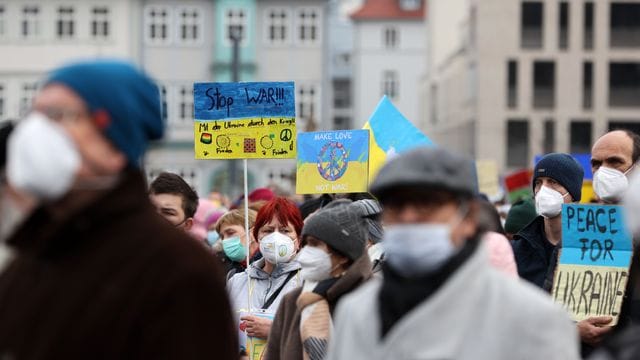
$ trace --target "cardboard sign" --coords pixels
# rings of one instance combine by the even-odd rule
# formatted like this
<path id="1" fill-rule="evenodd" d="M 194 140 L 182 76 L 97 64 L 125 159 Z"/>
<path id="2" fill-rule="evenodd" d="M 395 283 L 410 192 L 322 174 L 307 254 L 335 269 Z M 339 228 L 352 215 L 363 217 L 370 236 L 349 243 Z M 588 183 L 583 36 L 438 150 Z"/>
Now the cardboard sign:
<path id="1" fill-rule="evenodd" d="M 258 158 L 296 158 L 295 90 L 293 82 L 261 82 L 259 83 L 194 83 L 194 139 L 196 159 L 235 159 Z"/>
<path id="2" fill-rule="evenodd" d="M 611 316 L 615 319 L 610 325 L 617 324 L 627 282 L 632 255 L 632 239 L 625 226 L 622 206 L 565 204 L 562 210 L 562 247 L 558 265 L 554 277 L 552 296 L 555 301 L 561 304 L 568 310 L 575 321 L 580 321 L 595 316 Z"/>
<path id="3" fill-rule="evenodd" d="M 486 194 L 490 198 L 500 195 L 500 187 L 497 162 L 494 160 L 480 160 L 476 162 L 476 169 L 477 173 L 478 181 L 479 192 Z"/>
<path id="4" fill-rule="evenodd" d="M 301 133 L 298 137 L 296 191 L 299 194 L 337 193 L 367 192 L 369 149 L 369 132 L 365 130 L 345 130 L 343 131 L 333 131 Z"/>
<path id="5" fill-rule="evenodd" d="M 386 96 L 383 96 L 369 120 L 364 124 L 363 129 L 370 129 L 369 146 L 370 152 L 369 175 L 369 184 L 373 181 L 378 172 L 385 162 L 397 155 L 421 146 L 434 146 L 435 144 L 424 134 L 409 121 L 393 104 Z"/>

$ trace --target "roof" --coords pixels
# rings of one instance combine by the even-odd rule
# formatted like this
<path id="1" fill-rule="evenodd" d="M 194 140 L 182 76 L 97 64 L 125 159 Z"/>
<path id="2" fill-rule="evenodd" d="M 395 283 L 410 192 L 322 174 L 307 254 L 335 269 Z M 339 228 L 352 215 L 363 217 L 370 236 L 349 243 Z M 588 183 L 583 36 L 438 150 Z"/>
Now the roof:
<path id="1" fill-rule="evenodd" d="M 425 16 L 425 1 L 422 0 L 419 8 L 415 10 L 404 10 L 400 5 L 401 0 L 365 0 L 364 5 L 359 9 L 351 14 L 351 19 L 356 21 L 377 20 L 423 20 Z"/>

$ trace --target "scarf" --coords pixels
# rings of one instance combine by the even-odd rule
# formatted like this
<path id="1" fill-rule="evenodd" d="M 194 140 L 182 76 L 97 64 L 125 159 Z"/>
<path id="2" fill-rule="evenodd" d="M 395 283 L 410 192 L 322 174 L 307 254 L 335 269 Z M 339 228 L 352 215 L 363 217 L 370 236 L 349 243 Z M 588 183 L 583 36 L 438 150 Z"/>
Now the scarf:
<path id="1" fill-rule="evenodd" d="M 303 360 L 321 360 L 325 357 L 328 343 L 333 326 L 330 305 L 326 298 L 326 294 L 329 289 L 340 278 L 331 278 L 318 283 L 312 282 L 305 282 L 301 293 L 296 302 L 298 309 L 301 309 L 300 332 L 303 349 Z"/>

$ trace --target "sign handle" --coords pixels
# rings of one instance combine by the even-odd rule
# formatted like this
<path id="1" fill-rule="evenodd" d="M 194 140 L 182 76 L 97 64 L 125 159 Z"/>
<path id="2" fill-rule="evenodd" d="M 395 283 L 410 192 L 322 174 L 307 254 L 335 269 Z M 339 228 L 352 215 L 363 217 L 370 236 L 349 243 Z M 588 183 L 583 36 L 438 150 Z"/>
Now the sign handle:
<path id="1" fill-rule="evenodd" d="M 243 158 L 244 184 L 244 209 L 245 229 L 246 251 L 246 265 L 247 269 L 246 273 L 247 277 L 247 283 L 249 287 L 251 282 L 251 281 L 248 269 L 250 265 L 250 258 L 251 256 L 250 251 L 251 235 L 249 232 L 249 224 L 248 181 L 248 160 Z M 248 301 L 248 310 L 250 314 L 252 310 L 251 303 L 251 291 L 247 291 Z M 253 342 L 249 340 L 249 346 L 248 353 L 251 359 Z M 247 336 L 248 339 L 248 333 Z"/>

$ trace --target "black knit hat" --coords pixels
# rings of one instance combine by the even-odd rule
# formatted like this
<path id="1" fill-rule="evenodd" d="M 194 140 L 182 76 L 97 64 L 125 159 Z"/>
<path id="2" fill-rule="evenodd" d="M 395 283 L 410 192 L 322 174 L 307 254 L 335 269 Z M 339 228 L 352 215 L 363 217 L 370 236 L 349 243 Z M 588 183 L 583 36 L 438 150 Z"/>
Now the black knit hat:
<path id="1" fill-rule="evenodd" d="M 571 155 L 563 153 L 551 153 L 542 157 L 535 167 L 532 182 L 532 186 L 535 191 L 535 182 L 538 177 L 548 177 L 554 179 L 566 189 L 572 197 L 574 201 L 581 201 L 581 192 L 584 174 L 584 170 L 578 161 L 574 159 Z"/>
<path id="2" fill-rule="evenodd" d="M 364 252 L 367 236 L 366 224 L 359 211 L 355 211 L 351 206 L 350 201 L 335 201 L 328 206 L 322 209 L 307 219 L 302 230 L 302 236 L 310 235 L 325 243 L 338 252 L 352 260 L 357 260 Z"/>

